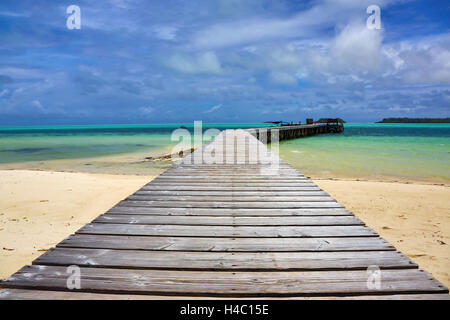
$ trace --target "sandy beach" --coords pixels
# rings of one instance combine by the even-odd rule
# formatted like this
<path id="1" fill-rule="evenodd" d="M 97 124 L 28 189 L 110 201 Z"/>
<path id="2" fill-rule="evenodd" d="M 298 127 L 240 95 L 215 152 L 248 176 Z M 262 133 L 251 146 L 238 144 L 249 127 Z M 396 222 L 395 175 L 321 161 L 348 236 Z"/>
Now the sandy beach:
<path id="1" fill-rule="evenodd" d="M 37 171 L 29 170 L 0 170 L 0 279 L 5 278 L 15 272 L 25 264 L 29 264 L 47 249 L 54 246 L 66 237 L 110 208 L 118 202 L 137 190 L 154 177 L 150 176 L 115 175 L 99 174 Z"/>
<path id="2" fill-rule="evenodd" d="M 411 182 L 405 183 L 397 182 L 330 180 L 313 179 L 318 185 L 377 232 L 386 240 L 428 272 L 448 287 L 450 287 L 450 187 L 439 185 L 430 185 Z"/>
<path id="3" fill-rule="evenodd" d="M 23 170 L 0 170 L 0 261 L 0 278 L 5 278 L 33 260 L 47 249 L 52 247 L 84 225 L 151 180 L 153 176 L 141 176 Z M 377 181 L 362 181 L 323 179 L 312 178 L 319 186 L 329 193 L 388 241 L 447 286 L 450 286 L 450 190 L 448 186 L 430 185 L 415 183 L 397 183 Z"/>

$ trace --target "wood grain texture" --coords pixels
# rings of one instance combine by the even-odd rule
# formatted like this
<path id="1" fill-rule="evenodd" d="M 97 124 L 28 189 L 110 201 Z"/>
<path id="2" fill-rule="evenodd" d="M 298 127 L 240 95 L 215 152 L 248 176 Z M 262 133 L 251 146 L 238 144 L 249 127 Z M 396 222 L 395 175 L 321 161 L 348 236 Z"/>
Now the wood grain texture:
<path id="1" fill-rule="evenodd" d="M 195 299 L 204 300 L 228 299 L 239 300 L 265 299 L 302 300 L 392 300 L 450 300 L 450 295 L 445 293 L 437 294 L 399 294 L 391 295 L 387 294 L 379 295 L 364 295 L 342 296 L 311 296 L 281 297 L 272 298 L 274 297 L 261 296 L 252 298 L 250 297 L 239 298 L 233 297 L 229 298 L 225 297 L 197 296 L 184 296 L 180 295 L 174 296 L 148 295 L 114 293 L 116 294 L 82 292 L 78 291 L 60 291 L 38 290 L 16 289 L 5 289 L 0 291 L 0 299 L 3 300 L 164 300 L 168 299 L 185 300 L 191 300 Z"/>
<path id="2" fill-rule="evenodd" d="M 75 234 L 70 236 L 58 244 L 58 247 L 81 248 L 118 249 L 168 251 L 214 251 L 237 252 L 307 252 L 328 251 L 332 252 L 347 251 L 371 251 L 394 250 L 394 247 L 384 240 L 378 237 L 320 238 L 218 238 L 196 237 L 168 237 L 162 236 L 150 238 L 146 236 L 108 235 Z"/>
<path id="3" fill-rule="evenodd" d="M 162 236 L 178 236 L 201 237 L 253 237 L 257 238 L 298 237 L 365 237 L 373 237 L 377 236 L 376 232 L 367 227 L 361 226 L 272 226 L 268 227 L 256 226 L 211 226 L 181 225 L 141 225 L 131 224 L 127 225 L 123 224 L 108 224 L 92 223 L 86 225 L 76 232 L 78 233 L 89 234 L 129 235 Z"/>
<path id="4" fill-rule="evenodd" d="M 396 251 L 341 252 L 260 252 L 256 253 L 240 252 L 188 252 L 124 250 L 100 249 L 56 248 L 48 251 L 35 260 L 32 264 L 43 265 L 63 265 L 68 266 L 72 265 L 105 268 L 146 269 L 208 270 L 244 270 L 275 271 L 285 270 L 290 271 L 313 270 L 366 270 L 369 266 L 376 265 L 381 269 L 408 268 L 418 268 L 409 258 Z"/>
<path id="5" fill-rule="evenodd" d="M 352 215 L 349 211 L 344 208 L 306 208 L 286 209 L 280 208 L 276 209 L 260 208 L 256 209 L 230 208 L 159 208 L 149 207 L 127 206 L 127 202 L 122 202 L 106 212 L 109 214 L 130 214 L 155 215 L 194 216 L 262 216 L 260 217 L 269 216 L 329 216 Z"/>
<path id="6" fill-rule="evenodd" d="M 326 226 L 349 225 L 363 225 L 363 222 L 354 216 L 299 216 L 277 217 L 248 217 L 236 216 L 232 217 L 228 216 L 172 216 L 138 215 L 121 215 L 105 214 L 96 218 L 93 222 L 98 223 L 133 224 L 152 225 L 205 225 L 228 226 Z"/>
<path id="7" fill-rule="evenodd" d="M 435 293 L 445 293 L 449 291 L 427 273 L 414 269 L 390 270 L 383 270 L 383 280 L 379 289 L 370 289 L 367 285 L 367 271 L 325 271 L 303 272 L 237 272 L 148 270 L 139 270 L 81 267 L 81 291 L 89 292 L 164 295 L 221 296 L 318 296 L 384 294 Z M 10 277 L 3 281 L 1 285 L 6 288 L 12 287 L 19 288 L 58 290 L 67 290 L 67 267 L 34 265 L 26 266 Z"/>

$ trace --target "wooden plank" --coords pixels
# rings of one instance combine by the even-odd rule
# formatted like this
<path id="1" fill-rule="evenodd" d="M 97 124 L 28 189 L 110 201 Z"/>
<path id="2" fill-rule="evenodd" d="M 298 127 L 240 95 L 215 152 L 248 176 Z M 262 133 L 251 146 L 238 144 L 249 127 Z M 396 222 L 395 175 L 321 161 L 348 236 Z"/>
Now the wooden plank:
<path id="1" fill-rule="evenodd" d="M 65 291 L 33 290 L 21 289 L 5 289 L 0 291 L 0 300 L 150 300 L 175 299 L 192 300 L 193 296 L 172 296 L 150 295 L 120 294 L 120 293 L 113 294 L 97 293 Z M 324 299 L 341 300 L 450 300 L 450 295 L 444 293 L 439 294 L 407 294 L 385 295 L 368 295 L 346 296 L 306 297 L 280 297 L 277 299 L 290 300 L 320 300 Z M 197 299 L 205 300 L 228 299 L 225 297 L 197 297 Z M 273 299 L 273 297 L 259 297 L 254 299 Z M 251 298 L 243 298 L 247 300 Z M 233 297 L 230 299 L 237 299 Z"/>
<path id="2" fill-rule="evenodd" d="M 132 236 L 92 235 L 88 234 L 76 234 L 70 236 L 58 244 L 59 247 L 113 249 L 148 250 L 181 251 L 216 251 L 239 252 L 306 252 L 329 251 L 373 251 L 394 250 L 394 247 L 380 237 L 320 238 L 212 238 L 190 237 L 162 237 Z"/>
<path id="3" fill-rule="evenodd" d="M 193 226 L 171 225 L 136 225 L 130 224 L 126 225 L 120 224 L 106 224 L 92 223 L 86 225 L 76 232 L 78 233 L 93 234 L 125 235 L 164 236 L 214 237 L 315 237 L 352 237 L 375 236 L 377 235 L 372 229 L 361 226 L 312 226 L 308 227 L 298 226 L 275 226 L 271 227 L 251 226 Z"/>
<path id="4" fill-rule="evenodd" d="M 175 182 L 176 181 L 168 182 L 164 181 L 164 182 L 154 180 L 151 185 L 160 186 L 180 185 L 195 186 L 207 186 L 230 187 L 234 186 L 239 187 L 294 187 L 317 186 L 308 180 L 306 180 L 303 182 L 285 182 L 287 181 L 281 182 L 261 182 L 253 181 L 243 182 L 239 181 L 227 182 L 202 181 L 196 182 L 197 181 Z"/>
<path id="5" fill-rule="evenodd" d="M 243 252 L 192 252 L 125 250 L 101 249 L 60 248 L 49 250 L 33 261 L 33 265 L 72 265 L 105 268 L 152 269 L 203 270 L 278 271 L 284 270 L 289 271 L 322 270 L 366 270 L 369 266 L 376 265 L 382 269 L 417 268 L 416 264 L 398 251 L 323 252 L 259 252 L 255 253 Z"/>
<path id="6" fill-rule="evenodd" d="M 232 217 L 202 216 L 163 216 L 141 215 L 122 215 L 102 214 L 92 222 L 97 223 L 131 224 L 152 225 L 156 224 L 163 225 L 207 225 L 230 226 L 312 226 L 319 225 L 323 226 L 352 225 L 364 225 L 363 222 L 354 216 L 300 216 L 278 217 L 244 217 L 236 216 Z"/>
<path id="7" fill-rule="evenodd" d="M 271 192 L 280 191 L 309 191 L 322 190 L 315 185 L 296 187 L 288 187 L 284 186 L 280 187 L 256 187 L 254 186 L 250 187 L 228 186 L 197 186 L 175 185 L 168 185 L 164 186 L 149 184 L 139 189 L 142 191 L 150 191 L 154 190 L 165 191 L 212 191 L 231 192 L 252 191 L 256 192 L 261 191 Z"/>
<path id="8" fill-rule="evenodd" d="M 343 208 L 343 206 L 334 201 L 303 202 L 299 201 L 295 202 L 292 201 L 288 202 L 254 202 L 250 201 L 232 202 L 207 202 L 185 201 L 181 202 L 175 201 L 146 201 L 124 200 L 118 204 L 124 206 L 152 207 L 167 208 L 237 208 L 235 209 L 255 208 L 280 209 L 285 208 L 289 209 L 306 208 Z"/>
<path id="9" fill-rule="evenodd" d="M 198 174 L 194 176 L 159 176 L 152 181 L 156 182 L 161 181 L 169 181 L 186 182 L 197 181 L 201 182 L 205 181 L 234 182 L 249 182 L 247 183 L 256 182 L 285 182 L 289 183 L 294 182 L 302 182 L 309 181 L 306 177 L 279 176 L 281 175 L 268 176 L 249 176 L 244 174 L 233 176 L 215 176 L 204 174 Z"/>
<path id="10" fill-rule="evenodd" d="M 315 195 L 311 196 L 242 196 L 237 193 L 227 196 L 220 196 L 202 195 L 201 193 L 197 195 L 181 196 L 183 195 L 163 195 L 141 194 L 135 194 L 127 197 L 127 200 L 140 201 L 177 201 L 190 202 L 194 201 L 207 202 L 249 202 L 253 201 L 262 202 L 280 202 L 278 201 L 287 202 L 336 202 L 332 197 L 328 196 Z"/>
<path id="11" fill-rule="evenodd" d="M 135 215 L 139 214 L 146 215 L 163 215 L 186 216 L 321 216 L 326 215 L 331 216 L 352 215 L 349 211 L 344 208 L 315 208 L 277 209 L 268 209 L 264 208 L 256 209 L 250 209 L 216 208 L 164 208 L 146 207 L 126 206 L 127 202 L 125 201 L 107 211 L 108 214 L 131 214 Z"/>
<path id="12" fill-rule="evenodd" d="M 367 287 L 367 271 L 361 271 L 268 272 L 186 271 L 137 270 L 81 267 L 81 289 L 76 291 L 108 293 L 150 294 L 171 295 L 212 296 L 322 296 L 349 295 L 431 293 L 449 293 L 446 288 L 428 274 L 416 269 L 382 270 L 382 279 L 379 289 Z M 32 288 L 42 290 L 63 290 L 68 291 L 66 267 L 34 265 L 24 267 L 12 276 L 1 282 L 4 288 Z"/>
<path id="13" fill-rule="evenodd" d="M 5 289 L 0 291 L 0 300 L 140 300 L 167 299 L 168 297 L 159 296 L 143 295 L 116 294 L 94 293 L 74 291 L 61 291 L 39 290 L 15 289 Z"/>
<path id="14" fill-rule="evenodd" d="M 283 175 L 278 174 L 273 176 L 269 175 L 268 176 L 258 175 L 248 175 L 243 173 L 239 174 L 231 175 L 217 175 L 202 173 L 200 174 L 198 173 L 194 175 L 191 174 L 187 175 L 173 175 L 163 174 L 154 179 L 163 180 L 177 180 L 181 181 L 192 180 L 202 180 L 225 181 L 236 181 L 244 180 L 251 181 L 272 181 L 276 180 L 287 181 L 304 181 L 308 179 L 303 176 Z"/>
<path id="15" fill-rule="evenodd" d="M 213 196 L 228 196 L 232 195 L 247 196 L 275 196 L 273 197 L 282 196 L 329 196 L 329 194 L 324 191 L 317 190 L 309 191 L 272 191 L 268 192 L 264 191 L 241 191 L 237 192 L 233 191 L 224 191 L 204 190 L 200 192 L 202 195 Z M 142 189 L 134 193 L 134 195 L 155 195 L 162 196 L 160 195 L 171 196 L 192 196 L 199 195 L 200 191 L 189 191 L 191 190 L 184 191 L 180 191 L 154 190 L 156 191 L 142 190 Z"/>
<path id="16" fill-rule="evenodd" d="M 193 170 L 185 168 L 174 171 L 176 170 L 170 170 L 170 169 L 159 175 L 159 177 L 168 178 L 193 178 L 202 177 L 206 176 L 214 178 L 228 178 L 232 179 L 235 178 L 240 179 L 240 178 L 264 180 L 268 178 L 269 179 L 280 179 L 280 177 L 284 179 L 292 179 L 305 178 L 305 176 L 299 173 L 293 169 L 288 170 L 288 169 L 273 170 L 273 175 L 261 175 L 261 169 L 256 169 L 248 170 L 250 169 L 240 170 L 225 170 L 221 171 L 220 169 L 212 170 Z"/>

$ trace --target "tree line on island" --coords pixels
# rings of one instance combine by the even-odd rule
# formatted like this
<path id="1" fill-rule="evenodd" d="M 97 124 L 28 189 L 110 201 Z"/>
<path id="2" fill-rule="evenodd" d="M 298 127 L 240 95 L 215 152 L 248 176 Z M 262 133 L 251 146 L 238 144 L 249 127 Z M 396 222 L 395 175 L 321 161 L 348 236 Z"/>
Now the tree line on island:
<path id="1" fill-rule="evenodd" d="M 385 118 L 382 120 L 375 123 L 450 123 L 450 118 L 408 118 L 404 117 L 406 118 Z"/>

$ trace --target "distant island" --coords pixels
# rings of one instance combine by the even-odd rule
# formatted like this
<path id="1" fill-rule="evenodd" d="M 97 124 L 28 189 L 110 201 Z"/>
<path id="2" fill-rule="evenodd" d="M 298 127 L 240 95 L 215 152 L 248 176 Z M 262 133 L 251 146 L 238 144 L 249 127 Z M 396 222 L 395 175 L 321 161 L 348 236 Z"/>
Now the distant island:
<path id="1" fill-rule="evenodd" d="M 385 118 L 381 121 L 375 123 L 450 123 L 450 118 Z"/>
<path id="2" fill-rule="evenodd" d="M 314 122 L 316 123 L 327 123 L 328 119 L 329 118 L 321 118 L 318 120 Z M 343 123 L 345 123 L 347 122 L 340 118 L 336 118 L 339 119 L 337 120 Z"/>

